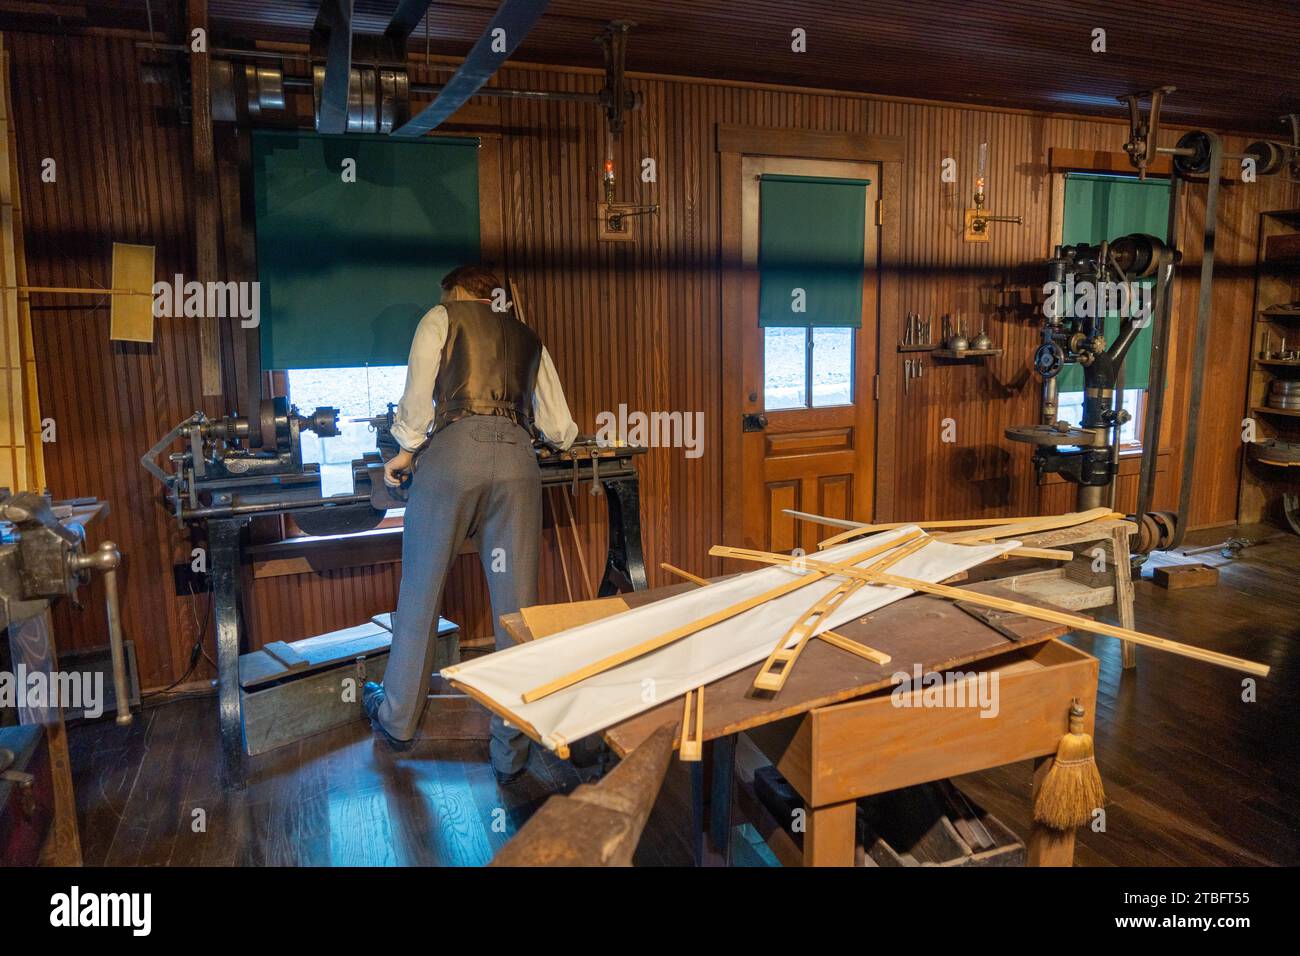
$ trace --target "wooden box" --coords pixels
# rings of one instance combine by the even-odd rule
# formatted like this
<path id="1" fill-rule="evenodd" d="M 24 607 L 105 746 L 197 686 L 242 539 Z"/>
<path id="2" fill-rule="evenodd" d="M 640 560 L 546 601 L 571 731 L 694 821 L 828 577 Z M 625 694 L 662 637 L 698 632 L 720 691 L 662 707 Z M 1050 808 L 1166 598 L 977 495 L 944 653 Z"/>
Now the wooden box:
<path id="1" fill-rule="evenodd" d="M 278 643 L 240 657 L 241 710 L 246 753 L 256 755 L 362 718 L 357 658 L 364 658 L 365 680 L 382 681 L 391 643 L 388 615 L 380 615 L 370 623 L 286 644 Z M 459 627 L 452 622 L 439 618 L 433 672 L 459 661 Z"/>
<path id="2" fill-rule="evenodd" d="M 900 867 L 923 866 L 955 867 L 1024 866 L 1026 861 L 1025 845 L 1012 831 L 945 780 L 860 799 L 857 805 L 855 860 L 860 867 Z M 802 802 L 796 791 L 770 766 L 755 771 L 752 785 L 754 796 L 769 817 L 762 828 L 770 834 L 773 823 L 781 827 L 787 837 L 797 848 L 803 840 L 792 826 Z M 787 853 L 782 855 L 793 865 L 801 861 Z"/>
<path id="3" fill-rule="evenodd" d="M 1054 753 L 1061 737 L 1068 731 L 1068 711 L 1072 697 L 1082 699 L 1087 714 L 1085 731 L 1092 734 L 1098 661 L 1070 645 L 1054 640 L 962 667 L 963 674 L 997 673 L 997 714 L 986 717 L 976 707 L 897 707 L 890 690 L 814 710 L 804 715 L 746 732 L 810 807 L 829 805 Z M 912 690 L 912 703 L 923 692 Z"/>
<path id="4" fill-rule="evenodd" d="M 1025 844 L 999 820 L 976 805 L 949 782 L 941 781 L 865 798 L 858 803 L 858 865 L 870 867 L 995 867 L 1024 866 L 1027 861 Z"/>
<path id="5" fill-rule="evenodd" d="M 1159 566 L 1152 571 L 1154 583 L 1169 590 L 1213 586 L 1218 585 L 1219 573 L 1217 568 L 1199 564 Z"/>

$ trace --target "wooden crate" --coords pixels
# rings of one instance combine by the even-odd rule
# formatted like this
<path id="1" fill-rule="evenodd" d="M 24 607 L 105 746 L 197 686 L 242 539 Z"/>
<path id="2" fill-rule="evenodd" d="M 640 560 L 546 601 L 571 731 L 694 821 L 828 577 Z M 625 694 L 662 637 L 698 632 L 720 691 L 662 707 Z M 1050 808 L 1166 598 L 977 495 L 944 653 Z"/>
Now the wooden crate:
<path id="1" fill-rule="evenodd" d="M 365 680 L 382 681 L 391 642 L 391 631 L 386 627 L 388 614 L 369 623 L 287 644 L 278 643 L 240 657 L 241 709 L 246 753 L 254 756 L 362 718 L 357 659 L 364 658 Z M 434 672 L 459 661 L 459 628 L 451 620 L 439 619 L 435 650 Z"/>

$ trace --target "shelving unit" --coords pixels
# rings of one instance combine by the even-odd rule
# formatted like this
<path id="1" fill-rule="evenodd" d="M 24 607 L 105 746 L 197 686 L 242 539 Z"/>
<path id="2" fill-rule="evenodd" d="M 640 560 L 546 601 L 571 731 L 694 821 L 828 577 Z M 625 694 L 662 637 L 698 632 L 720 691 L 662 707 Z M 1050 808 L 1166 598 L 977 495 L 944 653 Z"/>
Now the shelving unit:
<path id="1" fill-rule="evenodd" d="M 941 358 L 953 360 L 960 360 L 996 356 L 1003 354 L 1003 349 L 999 348 L 981 349 L 968 349 L 957 351 L 943 348 L 934 350 L 932 354 L 937 358 Z"/>
<path id="2" fill-rule="evenodd" d="M 1249 371 L 1245 411 L 1254 421 L 1258 443 L 1271 439 L 1287 442 L 1300 442 L 1300 410 L 1269 407 L 1268 400 L 1271 383 L 1276 379 L 1300 379 L 1300 358 L 1276 358 L 1271 354 L 1283 349 L 1300 350 L 1300 308 L 1285 308 L 1290 304 L 1300 302 L 1300 209 L 1264 211 L 1260 215 Z M 1256 454 L 1244 454 L 1237 507 L 1239 523 L 1272 522 L 1286 527 L 1283 496 L 1300 494 L 1300 478 L 1295 467 L 1262 459 Z"/>

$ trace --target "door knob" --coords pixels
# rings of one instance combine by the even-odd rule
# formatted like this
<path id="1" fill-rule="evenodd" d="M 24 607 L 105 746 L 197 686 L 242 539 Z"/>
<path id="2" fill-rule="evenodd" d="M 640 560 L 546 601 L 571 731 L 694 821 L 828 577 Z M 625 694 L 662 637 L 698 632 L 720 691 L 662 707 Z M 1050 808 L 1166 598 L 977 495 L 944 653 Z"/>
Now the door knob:
<path id="1" fill-rule="evenodd" d="M 742 424 L 744 432 L 756 432 L 764 430 L 768 424 L 768 419 L 764 414 L 758 413 L 749 413 L 742 416 Z"/>

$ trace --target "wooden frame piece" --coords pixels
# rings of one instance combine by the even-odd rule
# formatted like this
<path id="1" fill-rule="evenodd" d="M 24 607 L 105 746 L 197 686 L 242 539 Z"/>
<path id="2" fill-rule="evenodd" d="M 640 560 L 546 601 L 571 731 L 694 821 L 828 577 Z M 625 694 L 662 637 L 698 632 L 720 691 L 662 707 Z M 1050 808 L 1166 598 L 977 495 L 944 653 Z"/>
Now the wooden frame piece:
<path id="1" fill-rule="evenodd" d="M 814 570 L 758 595 L 725 607 L 706 616 L 594 662 L 522 694 L 523 702 L 530 703 L 639 657 L 773 600 L 825 578 L 831 571 Z M 888 551 L 912 540 L 920 535 L 919 531 L 912 535 L 907 535 L 876 545 L 845 560 L 855 563 Z"/>
<path id="2" fill-rule="evenodd" d="M 752 685 L 754 689 L 776 693 L 782 689 L 794 666 L 817 626 L 849 597 L 868 584 L 867 580 L 852 578 L 843 582 L 811 606 L 781 638 L 756 675 Z M 931 537 L 920 537 L 909 542 L 863 570 L 884 570 L 930 543 Z M 793 636 L 799 639 L 791 648 L 786 646 Z"/>
<path id="3" fill-rule="evenodd" d="M 898 522 L 882 524 L 865 524 L 834 535 L 819 542 L 819 549 L 825 549 L 863 535 L 913 525 L 925 529 L 977 527 L 976 531 L 947 533 L 939 539 L 952 543 L 977 543 L 995 539 L 1071 527 L 1091 521 L 1121 516 L 1106 508 L 1099 508 L 1086 512 L 1078 512 L 1055 516 L 1036 516 L 1013 518 L 957 519 L 923 522 Z M 988 529 L 999 528 L 996 532 Z"/>
<path id="4" fill-rule="evenodd" d="M 684 708 L 680 733 L 679 752 L 680 759 L 685 762 L 699 762 L 702 758 L 704 717 L 703 716 L 704 694 L 704 685 L 684 694 Z"/>
<path id="5" fill-rule="evenodd" d="M 817 634 L 816 637 L 837 648 L 883 666 L 892 660 L 892 656 L 828 630 Z M 700 586 L 705 586 L 712 583 L 706 579 L 690 573 L 665 562 L 660 562 L 661 569 Z"/>
<path id="6" fill-rule="evenodd" d="M 1113 637 L 1166 652 L 1262 677 L 1271 672 L 1268 665 L 1200 648 L 1130 629 L 1051 609 L 939 584 L 802 557 L 797 559 L 785 555 L 716 547 L 709 552 L 716 556 L 733 557 L 784 566 L 798 560 L 802 567 L 864 579 L 876 583 L 909 589 L 958 601 L 1010 612 L 1069 627 L 1073 630 Z"/>
<path id="7" fill-rule="evenodd" d="M 891 662 L 891 656 L 868 646 L 847 638 L 833 631 L 824 631 L 816 636 L 830 645 L 882 666 Z"/>

